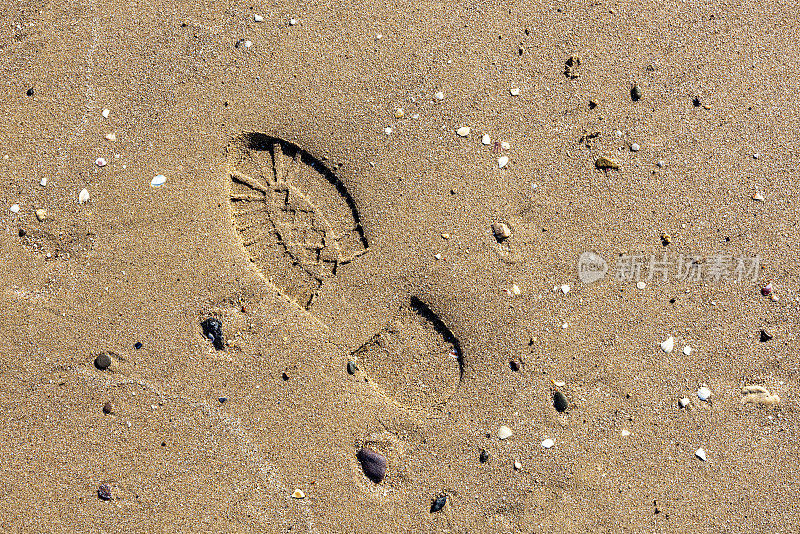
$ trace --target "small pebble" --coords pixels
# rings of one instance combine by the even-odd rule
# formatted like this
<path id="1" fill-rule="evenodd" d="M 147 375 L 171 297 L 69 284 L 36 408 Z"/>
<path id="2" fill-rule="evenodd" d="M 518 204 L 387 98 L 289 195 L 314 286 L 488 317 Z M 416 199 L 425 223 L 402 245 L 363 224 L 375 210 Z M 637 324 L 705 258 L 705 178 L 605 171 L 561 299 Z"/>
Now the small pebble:
<path id="1" fill-rule="evenodd" d="M 440 253 L 436 253 L 434 256 L 435 259 L 440 260 L 442 259 L 442 255 Z"/>
<path id="2" fill-rule="evenodd" d="M 482 463 L 486 463 L 489 459 L 489 454 L 486 450 L 482 449 L 480 451 L 479 457 L 479 461 Z"/>
<path id="3" fill-rule="evenodd" d="M 26 230 L 23 228 L 19 228 L 18 233 L 19 237 L 25 237 L 27 234 Z"/>
<path id="4" fill-rule="evenodd" d="M 112 488 L 110 484 L 106 483 L 101 483 L 98 489 L 98 497 L 102 500 L 106 501 L 111 500 L 112 496 Z"/>
<path id="5" fill-rule="evenodd" d="M 541 444 L 543 448 L 548 449 L 552 448 L 554 446 L 554 442 L 552 439 L 548 438 L 544 440 L 543 440 L 542 444 Z"/>
<path id="6" fill-rule="evenodd" d="M 297 489 L 293 492 L 292 496 L 293 498 L 298 499 L 304 499 L 305 497 L 305 495 L 303 491 L 299 489 Z"/>
<path id="7" fill-rule="evenodd" d="M 484 134 L 482 137 L 481 141 L 483 145 L 490 145 L 491 143 L 491 138 L 488 134 Z"/>
<path id="8" fill-rule="evenodd" d="M 228 401 L 228 398 L 226 397 L 220 397 L 219 396 L 218 401 L 222 404 Z"/>
<path id="9" fill-rule="evenodd" d="M 27 88 L 26 95 L 29 97 L 33 96 L 35 92 L 34 88 L 32 87 L 28 89 Z"/>
<path id="10" fill-rule="evenodd" d="M 705 462 L 707 460 L 707 456 L 706 453 L 703 448 L 698 448 L 696 452 L 695 453 L 696 457 Z"/>
<path id="11" fill-rule="evenodd" d="M 637 85 L 635 85 L 631 88 L 630 93 L 631 99 L 635 102 L 640 100 L 642 97 L 642 93 L 641 88 Z"/>
<path id="12" fill-rule="evenodd" d="M 463 127 L 459 127 L 456 131 L 457 135 L 461 136 L 462 137 L 466 137 L 470 134 L 471 130 L 472 129 L 468 126 L 461 126 Z"/>
<path id="13" fill-rule="evenodd" d="M 102 114 L 103 117 L 107 119 L 108 118 L 110 114 L 110 110 L 108 109 L 103 109 L 101 114 Z"/>
<path id="14" fill-rule="evenodd" d="M 95 367 L 99 370 L 105 370 L 109 368 L 112 364 L 112 360 L 109 354 L 105 352 L 101 353 L 95 358 L 94 363 Z"/>
<path id="15" fill-rule="evenodd" d="M 558 390 L 553 393 L 553 405 L 555 409 L 559 412 L 563 412 L 567 410 L 568 406 L 568 400 L 564 394 Z"/>
<path id="16" fill-rule="evenodd" d="M 687 345 L 683 349 L 683 354 L 687 356 L 690 356 L 693 351 L 693 349 L 692 347 Z"/>
<path id="17" fill-rule="evenodd" d="M 298 20 L 294 18 L 290 18 L 289 21 L 289 25 L 294 26 L 298 23 Z"/>
<path id="18" fill-rule="evenodd" d="M 506 156 L 502 156 L 497 160 L 498 162 L 498 168 L 502 169 L 503 168 L 508 164 L 509 160 L 510 159 Z"/>
<path id="19" fill-rule="evenodd" d="M 663 341 L 660 345 L 661 349 L 666 353 L 670 353 L 673 351 L 674 347 L 674 339 L 671 335 L 670 337 Z"/>
<path id="20" fill-rule="evenodd" d="M 518 285 L 514 284 L 513 284 L 510 289 L 510 293 L 515 296 L 517 296 L 521 295 L 521 290 Z"/>
<path id="21" fill-rule="evenodd" d="M 17 213 L 20 211 L 20 207 L 18 204 L 14 204 L 9 208 L 12 213 Z"/>
<path id="22" fill-rule="evenodd" d="M 159 187 L 165 183 L 167 178 L 163 175 L 157 175 L 152 179 L 150 183 L 151 187 Z"/>
<path id="23" fill-rule="evenodd" d="M 620 163 L 616 160 L 612 158 L 604 156 L 602 156 L 596 159 L 595 164 L 596 168 L 604 170 L 607 169 L 620 169 Z"/>
<path id="24" fill-rule="evenodd" d="M 637 289 L 639 289 L 641 290 L 646 288 L 646 283 L 642 281 L 638 281 L 636 285 Z"/>
<path id="25" fill-rule="evenodd" d="M 665 166 L 665 162 L 663 160 L 659 160 L 657 163 L 657 166 L 661 168 L 663 168 Z"/>
<path id="26" fill-rule="evenodd" d="M 95 162 L 95 164 L 99 167 L 103 167 L 107 165 L 107 161 L 106 159 L 102 157 L 98 157 Z"/>
<path id="27" fill-rule="evenodd" d="M 89 199 L 90 195 L 87 189 L 86 190 L 85 188 L 80 191 L 78 196 L 78 200 L 80 204 L 86 203 Z"/>
<path id="28" fill-rule="evenodd" d="M 511 237 L 512 232 L 508 225 L 502 222 L 496 222 L 492 224 L 492 230 L 497 241 L 503 241 Z"/>
<path id="29" fill-rule="evenodd" d="M 773 339 L 773 336 L 765 330 L 761 328 L 759 336 L 759 341 L 762 342 L 767 342 Z"/>
<path id="30" fill-rule="evenodd" d="M 353 375 L 355 374 L 358 369 L 357 365 L 352 361 L 348 361 L 347 364 L 347 370 L 348 374 Z"/>
<path id="31" fill-rule="evenodd" d="M 504 425 L 500 427 L 499 428 L 497 432 L 497 437 L 501 440 L 505 440 L 512 436 L 513 434 L 512 430 L 507 426 Z"/>
<path id="32" fill-rule="evenodd" d="M 520 89 L 516 87 L 512 88 L 509 91 L 512 96 L 518 96 L 520 93 Z"/>
<path id="33" fill-rule="evenodd" d="M 771 295 L 774 289 L 772 283 L 770 282 L 761 288 L 761 293 L 763 296 L 767 296 Z"/>
<path id="34" fill-rule="evenodd" d="M 681 397 L 683 398 L 679 399 L 679 404 L 681 408 L 686 408 L 690 403 L 690 399 L 687 397 Z"/>
<path id="35" fill-rule="evenodd" d="M 106 140 L 110 141 L 111 142 L 115 142 L 117 139 L 115 133 L 109 133 L 104 136 Z"/>
<path id="36" fill-rule="evenodd" d="M 439 511 L 445 506 L 446 502 L 446 494 L 441 494 L 433 500 L 430 510 L 431 514 Z"/>
<path id="37" fill-rule="evenodd" d="M 137 341 L 137 342 L 134 343 L 134 349 L 137 350 L 141 349 L 143 345 L 142 343 Z"/>
<path id="38" fill-rule="evenodd" d="M 223 350 L 225 341 L 222 331 L 222 324 L 219 319 L 212 317 L 205 320 L 201 323 L 204 336 L 211 340 L 213 345 L 216 350 Z"/>
<path id="39" fill-rule="evenodd" d="M 109 401 L 103 405 L 102 410 L 104 414 L 109 415 L 113 414 L 114 412 L 114 408 L 113 404 Z"/>
<path id="40" fill-rule="evenodd" d="M 394 112 L 394 117 L 398 119 L 400 119 L 404 117 L 405 116 L 404 109 L 402 108 L 396 108 Z"/>
<path id="41" fill-rule="evenodd" d="M 434 94 L 434 98 L 439 101 L 443 100 L 445 96 L 443 92 L 439 91 Z"/>
<path id="42" fill-rule="evenodd" d="M 631 146 L 631 150 L 634 152 L 638 152 L 640 149 L 640 145 L 636 143 L 632 143 Z"/>
<path id="43" fill-rule="evenodd" d="M 509 366 L 511 370 L 515 372 L 519 372 L 521 368 L 521 364 L 518 360 L 514 359 L 513 359 L 509 361 Z"/>
<path id="44" fill-rule="evenodd" d="M 383 455 L 366 448 L 361 448 L 357 454 L 357 458 L 361 464 L 364 474 L 372 481 L 377 484 L 381 482 L 385 476 L 387 462 Z"/>
<path id="45" fill-rule="evenodd" d="M 701 386 L 697 391 L 697 395 L 699 399 L 703 401 L 707 401 L 710 397 L 712 393 L 710 389 L 705 386 Z"/>

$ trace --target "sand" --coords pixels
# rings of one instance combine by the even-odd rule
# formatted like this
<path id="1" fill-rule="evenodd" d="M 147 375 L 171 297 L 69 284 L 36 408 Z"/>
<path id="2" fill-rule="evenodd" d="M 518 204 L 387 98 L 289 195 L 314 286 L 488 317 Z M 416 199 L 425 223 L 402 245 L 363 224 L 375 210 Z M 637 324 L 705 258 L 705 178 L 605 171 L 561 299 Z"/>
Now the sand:
<path id="1" fill-rule="evenodd" d="M 77 0 L 64 2 L 7 1 L 1 10 L 0 63 L 5 74 L 0 111 L 0 248 L 2 252 L 0 530 L 11 532 L 781 532 L 795 529 L 800 478 L 797 438 L 798 205 L 798 20 L 794 6 L 769 1 L 742 4 L 415 2 L 258 3 Z M 615 280 L 617 261 L 635 255 L 760 257 L 760 271 L 754 280 L 662 279 Z M 589 250 L 608 261 L 608 274 L 592 284 L 578 279 L 578 257 Z M 378 484 L 366 477 L 356 455 L 363 446 L 386 457 L 386 477 Z M 199 324 L 213 316 L 223 324 L 225 350 L 216 351 Z M 111 368 L 101 371 L 92 362 L 100 352 L 113 351 Z M 513 235 L 499 243 L 491 227 L 505 222 Z M 595 168 L 599 156 L 617 159 L 619 170 Z M 570 401 L 564 413 L 552 407 L 556 389 Z M 432 514 L 431 504 L 444 493 L 447 504 Z M 98 498 L 103 482 L 113 491 L 110 501 Z M 713 393 L 706 402 L 695 395 L 703 384 Z M 758 290 L 772 280 L 775 301 Z M 671 335 L 676 343 L 670 354 L 659 347 Z M 496 436 L 503 424 L 514 432 L 504 441 Z M 162 187 L 150 187 L 155 175 L 167 177 Z M 761 328 L 774 338 L 759 342 Z"/>

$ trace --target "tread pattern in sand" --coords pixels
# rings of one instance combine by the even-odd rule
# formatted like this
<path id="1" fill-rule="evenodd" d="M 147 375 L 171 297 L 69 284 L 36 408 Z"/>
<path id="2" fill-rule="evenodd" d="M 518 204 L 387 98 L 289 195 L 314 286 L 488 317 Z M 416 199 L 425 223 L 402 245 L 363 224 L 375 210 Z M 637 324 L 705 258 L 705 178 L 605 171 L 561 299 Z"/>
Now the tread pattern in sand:
<path id="1" fill-rule="evenodd" d="M 230 199 L 234 224 L 251 259 L 259 269 L 280 291 L 306 309 L 310 308 L 319 289 L 325 280 L 335 276 L 340 265 L 350 262 L 367 251 L 367 245 L 355 206 L 347 191 L 334 174 L 306 152 L 287 142 L 261 134 L 246 134 L 230 145 L 228 155 L 228 172 L 230 180 Z"/>
<path id="2" fill-rule="evenodd" d="M 404 406 L 415 409 L 441 407 L 451 398 L 458 388 L 463 374 L 463 365 L 459 343 L 442 321 L 423 303 L 416 299 L 411 299 L 410 303 L 403 306 L 384 328 L 353 353 L 353 357 L 375 385 L 381 389 L 383 394 Z"/>

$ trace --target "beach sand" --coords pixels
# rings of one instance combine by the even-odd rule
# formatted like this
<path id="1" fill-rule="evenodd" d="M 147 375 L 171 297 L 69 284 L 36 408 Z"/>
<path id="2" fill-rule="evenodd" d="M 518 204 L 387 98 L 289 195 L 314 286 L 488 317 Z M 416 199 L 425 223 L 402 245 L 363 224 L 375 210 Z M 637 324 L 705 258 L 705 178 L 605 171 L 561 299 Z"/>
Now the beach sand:
<path id="1" fill-rule="evenodd" d="M 6 1 L 0 12 L 0 63 L 4 72 L 0 129 L 2 304 L 0 315 L 0 530 L 8 532 L 786 532 L 795 530 L 800 473 L 797 439 L 798 204 L 798 18 L 794 6 L 775 2 L 728 4 L 683 3 L 314 2 Z M 589 284 L 579 278 L 578 259 L 589 250 L 607 261 L 606 276 Z M 377 483 L 366 477 L 356 453 L 366 447 L 386 459 L 385 477 Z M 759 257 L 759 270 L 737 281 L 734 268 L 711 271 L 711 265 Z M 220 320 L 226 341 L 217 351 L 200 326 L 209 316 Z M 643 260 L 639 286 L 620 266 L 635 256 Z M 673 270 L 650 278 L 649 259 L 669 260 Z M 756 394 L 746 403 L 741 388 L 757 385 L 781 399 Z M 620 169 L 597 169 L 600 155 L 619 161 Z M 565 412 L 552 406 L 556 390 L 568 398 Z M 111 366 L 100 371 L 94 358 L 110 352 Z M 695 269 L 700 279 L 679 277 L 678 265 Z M 494 223 L 505 223 L 511 236 L 496 238 Z M 433 513 L 430 505 L 443 494 L 446 505 Z M 501 425 L 514 432 L 507 440 L 496 437 Z M 703 385 L 712 392 L 705 402 L 695 393 Z M 673 336 L 671 353 L 659 346 Z"/>

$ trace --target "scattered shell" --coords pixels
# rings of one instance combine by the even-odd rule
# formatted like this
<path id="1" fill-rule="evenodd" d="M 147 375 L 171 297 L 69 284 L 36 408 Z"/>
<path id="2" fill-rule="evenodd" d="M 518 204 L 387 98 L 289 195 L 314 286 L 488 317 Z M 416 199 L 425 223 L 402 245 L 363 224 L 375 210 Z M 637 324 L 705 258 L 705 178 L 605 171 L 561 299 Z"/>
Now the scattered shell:
<path id="1" fill-rule="evenodd" d="M 701 386 L 697 391 L 697 395 L 699 399 L 703 401 L 707 401 L 710 397 L 712 393 L 710 389 L 709 388 L 705 386 Z"/>
<path id="2" fill-rule="evenodd" d="M 674 347 L 674 339 L 671 335 L 670 337 L 663 341 L 660 345 L 661 349 L 666 353 L 670 353 L 673 351 Z"/>
<path id="3" fill-rule="evenodd" d="M 304 499 L 305 497 L 305 495 L 303 491 L 299 489 L 297 489 L 293 492 L 292 496 L 293 498 L 298 499 Z"/>
<path id="4" fill-rule="evenodd" d="M 508 164 L 509 160 L 510 159 L 506 156 L 501 156 L 498 160 L 498 168 L 502 169 L 503 168 Z"/>
<path id="5" fill-rule="evenodd" d="M 570 291 L 570 286 L 567 284 L 563 284 L 565 285 L 561 285 L 560 288 L 561 292 L 565 295 Z"/>
<path id="6" fill-rule="evenodd" d="M 660 237 L 663 246 L 668 246 L 672 241 L 672 237 L 671 235 L 666 233 L 662 233 Z"/>
<path id="7" fill-rule="evenodd" d="M 766 199 L 765 198 L 762 193 L 758 192 L 756 192 L 752 197 L 753 200 L 762 202 Z"/>
<path id="8" fill-rule="evenodd" d="M 384 132 L 386 135 L 390 135 L 392 133 L 392 129 L 391 127 L 387 127 L 384 130 Z"/>
<path id="9" fill-rule="evenodd" d="M 12 213 L 17 213 L 20 211 L 20 207 L 18 204 L 14 204 L 9 208 Z"/>
<path id="10" fill-rule="evenodd" d="M 564 387 L 566 384 L 566 382 L 564 381 L 551 380 L 554 386 L 559 387 Z"/>
<path id="11" fill-rule="evenodd" d="M 646 285 L 646 283 L 642 281 L 638 281 L 636 285 L 637 289 L 641 289 L 639 290 L 645 289 Z"/>
<path id="12" fill-rule="evenodd" d="M 554 446 L 554 442 L 552 439 L 548 438 L 544 440 L 543 440 L 542 444 L 541 444 L 543 448 L 548 449 L 552 448 Z"/>
<path id="13" fill-rule="evenodd" d="M 522 463 L 517 460 L 515 460 L 514 463 L 514 469 L 517 470 L 521 470 L 522 468 Z"/>
<path id="14" fill-rule="evenodd" d="M 630 436 L 631 432 L 626 429 L 623 429 L 621 432 L 621 436 L 624 437 L 626 437 Z"/>
<path id="15" fill-rule="evenodd" d="M 620 163 L 616 160 L 612 158 L 604 156 L 602 156 L 596 159 L 595 164 L 596 168 L 601 169 L 620 169 Z"/>
<path id="16" fill-rule="evenodd" d="M 440 101 L 444 99 L 444 95 L 445 96 L 443 92 L 439 91 L 434 94 L 434 97 L 435 99 Z"/>
<path id="17" fill-rule="evenodd" d="M 631 147 L 631 151 L 636 152 L 638 152 L 640 149 L 640 145 L 636 143 L 632 143 L 630 149 Z"/>
<path id="18" fill-rule="evenodd" d="M 767 296 L 771 295 L 774 289 L 772 284 L 770 281 L 769 283 L 762 287 L 761 289 L 761 293 L 763 296 Z"/>
<path id="19" fill-rule="evenodd" d="M 683 408 L 687 407 L 690 403 L 690 399 L 687 397 L 681 397 L 683 398 L 679 399 L 679 404 L 681 408 Z"/>
<path id="20" fill-rule="evenodd" d="M 106 159 L 102 157 L 98 157 L 95 162 L 95 164 L 99 167 L 103 167 L 107 165 L 107 161 Z"/>
<path id="21" fill-rule="evenodd" d="M 496 222 L 492 224 L 492 230 L 496 239 L 499 241 L 505 240 L 511 237 L 512 232 L 508 225 L 502 222 Z"/>
<path id="22" fill-rule="evenodd" d="M 706 461 L 707 459 L 706 453 L 703 448 L 698 448 L 696 452 L 695 453 L 696 457 L 703 461 Z"/>
<path id="23" fill-rule="evenodd" d="M 82 204 L 88 201 L 90 197 L 88 190 L 84 188 L 80 192 L 78 198 L 79 203 Z"/>
<path id="24" fill-rule="evenodd" d="M 505 150 L 509 150 L 510 148 L 510 143 L 506 142 L 507 141 L 502 141 L 500 144 L 501 149 Z"/>
<path id="25" fill-rule="evenodd" d="M 254 21 L 257 22 L 262 22 L 264 21 L 264 17 L 260 15 L 256 14 L 253 17 Z"/>
<path id="26" fill-rule="evenodd" d="M 153 187 L 159 187 L 165 183 L 167 178 L 163 175 L 156 175 L 151 181 L 150 185 Z"/>
<path id="27" fill-rule="evenodd" d="M 663 160 L 659 160 L 657 163 L 657 165 L 659 168 L 663 168 L 665 166 L 665 162 Z"/>
<path id="28" fill-rule="evenodd" d="M 516 87 L 512 88 L 509 91 L 512 96 L 518 96 L 520 93 L 520 89 Z"/>
<path id="29" fill-rule="evenodd" d="M 442 259 L 442 255 L 440 253 L 436 253 L 434 256 L 435 259 L 440 260 Z"/>
<path id="30" fill-rule="evenodd" d="M 114 413 L 115 411 L 113 403 L 111 401 L 107 401 L 103 406 L 102 408 L 102 412 L 107 415 L 115 414 Z"/>
<path id="31" fill-rule="evenodd" d="M 102 114 L 103 117 L 107 119 L 108 118 L 110 114 L 110 110 L 106 108 L 107 109 L 103 109 L 101 114 Z"/>
<path id="32" fill-rule="evenodd" d="M 358 369 L 357 365 L 352 361 L 348 361 L 346 367 L 348 374 L 353 375 L 355 374 Z"/>
<path id="33" fill-rule="evenodd" d="M 113 142 L 117 141 L 117 138 L 114 132 L 105 135 L 105 139 L 111 142 Z"/>
<path id="34" fill-rule="evenodd" d="M 44 187 L 46 186 L 47 182 L 48 181 L 46 177 L 43 177 L 42 179 L 41 177 L 40 184 L 43 188 Z"/>
<path id="35" fill-rule="evenodd" d="M 294 18 L 290 18 L 289 21 L 289 25 L 293 26 L 297 24 L 298 22 L 298 20 Z"/>
<path id="36" fill-rule="evenodd" d="M 397 108 L 394 113 L 394 117 L 398 119 L 400 119 L 404 117 L 405 115 L 404 109 L 402 108 Z"/>
<path id="37" fill-rule="evenodd" d="M 491 138 L 488 134 L 484 134 L 481 140 L 482 144 L 486 145 L 490 145 L 491 143 Z"/>
<path id="38" fill-rule="evenodd" d="M 514 284 L 513 284 L 510 289 L 510 293 L 515 296 L 519 296 L 521 294 L 521 290 L 518 285 Z"/>
<path id="39" fill-rule="evenodd" d="M 741 392 L 743 396 L 741 401 L 744 403 L 748 403 L 768 405 L 773 405 L 780 402 L 780 396 L 772 394 L 764 387 L 759 385 L 750 385 L 742 388 Z"/>
<path id="40" fill-rule="evenodd" d="M 687 356 L 690 356 L 693 350 L 694 349 L 690 346 L 688 345 L 683 348 L 683 354 Z"/>
<path id="41" fill-rule="evenodd" d="M 461 126 L 463 127 L 459 127 L 456 131 L 457 135 L 461 136 L 462 137 L 466 137 L 470 134 L 471 130 L 472 129 L 468 126 Z"/>
<path id="42" fill-rule="evenodd" d="M 489 454 L 486 450 L 482 449 L 480 451 L 479 457 L 479 461 L 482 463 L 486 463 L 489 459 Z"/>
<path id="43" fill-rule="evenodd" d="M 450 234 L 448 233 L 442 233 L 441 236 L 444 239 L 448 239 L 450 238 Z"/>
<path id="44" fill-rule="evenodd" d="M 505 440 L 512 436 L 513 434 L 512 430 L 507 426 L 503 425 L 498 429 L 497 436 L 500 440 Z"/>
<path id="45" fill-rule="evenodd" d="M 45 220 L 47 216 L 47 212 L 45 209 L 41 208 L 36 210 L 35 211 L 35 215 L 37 219 L 41 222 Z"/>

